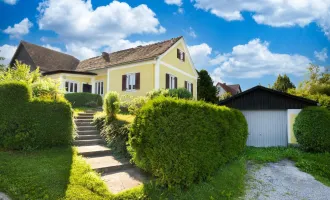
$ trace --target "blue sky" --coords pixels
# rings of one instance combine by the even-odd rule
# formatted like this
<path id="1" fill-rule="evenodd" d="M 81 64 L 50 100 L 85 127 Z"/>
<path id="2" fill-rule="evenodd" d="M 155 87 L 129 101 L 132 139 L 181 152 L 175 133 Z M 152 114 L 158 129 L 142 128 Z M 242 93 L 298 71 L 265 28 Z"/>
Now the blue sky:
<path id="1" fill-rule="evenodd" d="M 103 51 L 110 52 L 163 40 L 182 35 L 187 43 L 196 68 L 208 70 L 214 80 L 230 83 L 239 83 L 244 90 L 261 83 L 266 86 L 273 83 L 277 75 L 286 73 L 296 85 L 306 77 L 306 68 L 310 62 L 317 64 L 324 67 L 330 66 L 330 60 L 328 56 L 330 49 L 330 0 L 298 0 L 282 1 L 260 0 L 234 0 L 230 1 L 226 0 L 129 0 L 123 1 L 101 0 L 86 1 L 82 0 L 46 0 L 42 1 L 34 0 L 27 1 L 19 0 L 0 0 L 0 55 L 6 58 L 5 63 L 10 59 L 21 39 L 73 55 L 80 59 L 84 59 L 98 55 Z"/>

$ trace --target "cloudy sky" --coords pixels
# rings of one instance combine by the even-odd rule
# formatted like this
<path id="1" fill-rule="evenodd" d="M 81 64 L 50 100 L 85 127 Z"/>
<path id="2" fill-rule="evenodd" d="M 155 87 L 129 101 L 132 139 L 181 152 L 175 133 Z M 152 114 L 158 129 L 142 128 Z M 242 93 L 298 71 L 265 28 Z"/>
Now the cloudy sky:
<path id="1" fill-rule="evenodd" d="M 7 0 L 0 0 L 0 56 L 7 58 L 4 62 L 8 63 L 20 41 L 24 40 L 75 56 L 79 59 L 85 59 L 98 55 L 103 51 L 110 52 L 164 40 L 183 35 L 187 43 L 196 68 L 208 70 L 214 80 L 230 83 L 239 83 L 244 90 L 261 83 L 266 86 L 273 83 L 277 75 L 286 73 L 296 84 L 306 77 L 306 68 L 310 62 L 326 67 L 330 65 L 330 0 L 199 0 L 129 0 L 123 1 L 101 0 Z"/>

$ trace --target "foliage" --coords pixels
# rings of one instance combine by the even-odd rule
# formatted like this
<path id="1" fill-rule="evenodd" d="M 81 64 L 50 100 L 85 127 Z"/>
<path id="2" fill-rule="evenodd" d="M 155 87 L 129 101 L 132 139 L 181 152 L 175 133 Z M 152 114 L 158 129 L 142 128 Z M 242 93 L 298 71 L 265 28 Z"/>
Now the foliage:
<path id="1" fill-rule="evenodd" d="M 103 101 L 101 96 L 97 94 L 87 93 L 67 93 L 64 95 L 67 100 L 71 103 L 72 107 L 76 108 L 77 107 L 90 107 L 94 108 L 97 107 L 102 106 Z"/>
<path id="2" fill-rule="evenodd" d="M 237 110 L 201 102 L 178 99 L 160 97 L 150 101 L 140 110 L 133 123 L 129 139 L 130 149 L 133 159 L 136 165 L 141 168 L 157 177 L 160 184 L 165 185 L 172 186 L 176 185 L 189 186 L 195 181 L 203 180 L 212 174 L 222 165 L 240 154 L 245 146 L 247 135 L 247 123 L 242 113 Z"/>
<path id="3" fill-rule="evenodd" d="M 106 113 L 104 112 L 97 112 L 94 114 L 93 121 L 93 125 L 97 127 L 96 128 L 100 131 L 102 130 L 104 125 L 105 125 Z"/>
<path id="4" fill-rule="evenodd" d="M 248 147 L 245 152 L 245 156 L 247 160 L 259 163 L 276 162 L 280 161 L 284 159 L 290 159 L 294 161 L 296 166 L 301 170 L 312 175 L 319 181 L 323 183 L 328 186 L 330 186 L 330 173 L 329 169 L 330 165 L 330 153 L 310 153 L 304 152 L 296 148 L 273 147 L 269 148 L 262 148 Z"/>
<path id="5" fill-rule="evenodd" d="M 120 104 L 119 95 L 118 93 L 114 91 L 110 91 L 110 92 L 106 94 L 104 101 L 103 110 L 105 111 L 106 115 L 106 122 L 109 123 L 113 120 L 116 119 L 116 114 L 118 114 L 120 110 Z"/>
<path id="6" fill-rule="evenodd" d="M 30 66 L 22 63 L 18 61 L 17 60 L 15 64 L 13 67 L 6 69 L 8 70 L 2 71 L 0 73 L 0 82 L 9 81 L 20 81 L 28 84 L 29 85 L 39 80 L 41 76 L 41 75 L 38 68 L 34 71 L 30 72 Z"/>
<path id="7" fill-rule="evenodd" d="M 330 152 L 330 111 L 324 108 L 320 107 L 309 107 L 303 109 L 299 114 L 296 119 L 293 127 L 294 133 L 296 137 L 299 144 L 305 149 L 310 151 L 325 152 L 325 151 Z"/>
<path id="8" fill-rule="evenodd" d="M 192 95 L 187 89 L 183 88 L 180 88 L 176 89 L 170 89 L 169 92 L 169 96 L 171 97 L 175 97 L 181 99 L 192 99 L 193 97 Z"/>
<path id="9" fill-rule="evenodd" d="M 28 152 L 0 152 L 0 169 L 1 173 L 0 178 L 0 191 L 7 193 L 12 199 L 83 199 L 111 199 L 112 196 L 98 174 L 92 170 L 82 157 L 78 156 L 76 150 L 71 148 L 57 148 Z"/>
<path id="10" fill-rule="evenodd" d="M 197 96 L 198 100 L 203 100 L 207 102 L 214 103 L 215 103 L 218 101 L 216 96 L 217 94 L 217 90 L 213 83 L 212 79 L 206 70 L 200 70 L 198 73 L 199 79 L 198 77 L 197 86 Z"/>
<path id="11" fill-rule="evenodd" d="M 285 74 L 283 76 L 279 75 L 278 75 L 277 79 L 273 85 L 272 88 L 279 91 L 286 92 L 287 92 L 288 89 L 295 88 L 295 85 L 291 82 L 289 77 Z"/>
<path id="12" fill-rule="evenodd" d="M 149 99 L 148 97 L 140 96 L 141 97 L 136 97 L 132 99 L 129 103 L 128 110 L 129 113 L 133 115 L 136 115 L 142 106 L 146 104 Z"/>
<path id="13" fill-rule="evenodd" d="M 25 82 L 5 82 L 0 84 L 0 148 L 11 149 L 25 150 L 46 148 L 56 146 L 72 144 L 73 136 L 73 131 L 74 127 L 72 119 L 71 107 L 70 104 L 64 101 L 57 101 L 57 102 L 32 99 L 32 92 Z"/>
<path id="14" fill-rule="evenodd" d="M 147 97 L 151 99 L 153 99 L 160 96 L 169 96 L 169 90 L 167 89 L 161 89 L 157 90 L 153 90 L 147 93 Z"/>
<path id="15" fill-rule="evenodd" d="M 42 98 L 40 99 L 49 100 L 63 100 L 63 96 L 62 92 L 59 88 L 59 83 L 56 81 L 52 79 L 48 78 L 42 78 L 33 83 L 32 84 L 32 93 L 33 97 Z"/>
<path id="16" fill-rule="evenodd" d="M 219 96 L 219 100 L 222 101 L 220 100 L 224 100 L 231 97 L 233 95 L 229 92 L 227 92 Z"/>
<path id="17" fill-rule="evenodd" d="M 3 71 L 5 69 L 6 65 L 2 64 L 0 64 L 0 71 Z M 0 62 L 4 60 L 5 60 L 5 58 L 0 56 Z M 0 50 L 0 52 L 1 52 L 1 51 Z"/>
<path id="18" fill-rule="evenodd" d="M 321 72 L 321 68 L 319 66 L 311 64 L 308 68 L 309 72 L 309 78 L 300 83 L 297 89 L 292 89 L 288 90 L 289 93 L 295 95 L 300 96 L 314 100 L 318 102 L 322 106 L 327 107 L 330 111 L 330 74 L 328 70 L 327 69 L 323 72 Z"/>

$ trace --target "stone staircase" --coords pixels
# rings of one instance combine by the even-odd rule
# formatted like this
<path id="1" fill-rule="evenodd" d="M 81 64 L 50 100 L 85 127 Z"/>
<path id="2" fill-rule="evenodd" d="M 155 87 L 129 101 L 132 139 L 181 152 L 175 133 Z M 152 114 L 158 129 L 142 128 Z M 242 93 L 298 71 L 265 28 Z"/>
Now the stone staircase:
<path id="1" fill-rule="evenodd" d="M 84 113 L 80 113 L 75 120 L 78 136 L 74 142 L 74 145 L 77 146 L 78 154 L 86 158 L 87 163 L 91 165 L 92 169 L 101 174 L 102 179 L 104 180 L 108 187 L 111 192 L 115 194 L 124 190 L 132 188 L 141 184 L 146 180 L 146 176 L 138 169 L 131 164 L 129 162 L 127 159 L 121 159 L 115 158 L 112 154 L 111 150 L 105 146 L 105 141 L 101 137 L 97 129 L 91 124 L 93 120 L 93 116 L 95 112 L 91 110 Z"/>

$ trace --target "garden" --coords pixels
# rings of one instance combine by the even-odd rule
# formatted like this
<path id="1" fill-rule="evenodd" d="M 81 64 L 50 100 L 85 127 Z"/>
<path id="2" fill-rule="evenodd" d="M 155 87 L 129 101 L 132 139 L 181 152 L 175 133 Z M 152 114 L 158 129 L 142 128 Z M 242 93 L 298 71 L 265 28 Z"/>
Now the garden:
<path id="1" fill-rule="evenodd" d="M 29 67 L 18 62 L 15 68 L 0 73 L 0 190 L 14 199 L 238 199 L 245 195 L 246 186 L 247 163 L 263 164 L 288 159 L 293 160 L 299 169 L 312 175 L 325 185 L 330 186 L 330 113 L 328 109 L 320 107 L 305 108 L 298 116 L 294 125 L 294 131 L 300 146 L 287 148 L 260 148 L 246 147 L 248 132 L 246 120 L 240 111 L 200 101 L 193 100 L 191 95 L 186 89 L 158 90 L 149 92 L 145 97 L 120 96 L 115 92 L 108 92 L 102 102 L 101 96 L 85 94 L 75 94 L 65 95 L 59 90 L 56 82 L 42 77 L 38 71 L 30 72 Z M 98 112 L 94 117 L 94 124 L 116 156 L 129 158 L 131 162 L 150 176 L 150 180 L 142 185 L 115 195 L 108 190 L 105 184 L 71 145 L 76 134 L 73 119 L 74 111 L 79 112 L 87 108 L 96 108 L 103 105 L 103 112 Z"/>

